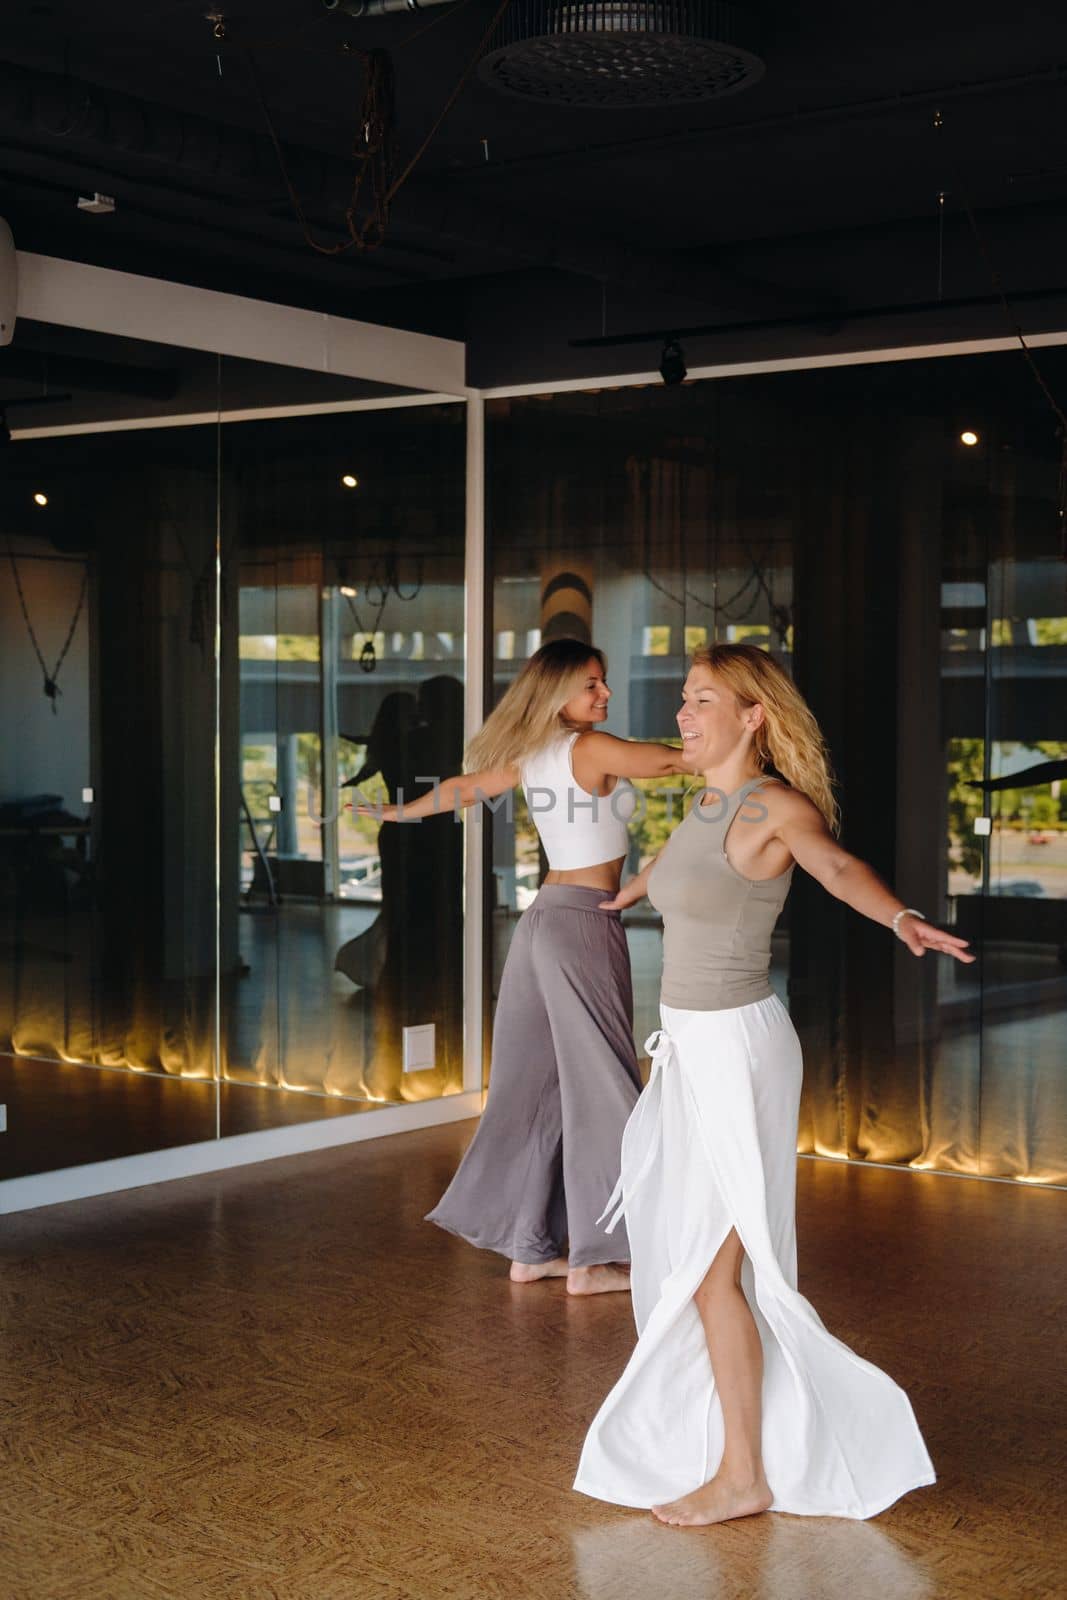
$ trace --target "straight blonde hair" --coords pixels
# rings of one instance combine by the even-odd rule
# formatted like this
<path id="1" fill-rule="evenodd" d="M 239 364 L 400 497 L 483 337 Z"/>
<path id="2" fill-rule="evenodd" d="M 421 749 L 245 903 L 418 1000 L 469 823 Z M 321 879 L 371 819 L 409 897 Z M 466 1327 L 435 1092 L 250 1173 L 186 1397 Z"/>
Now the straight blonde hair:
<path id="1" fill-rule="evenodd" d="M 812 712 L 789 676 L 765 651 L 748 644 L 716 644 L 696 649 L 691 664 L 705 666 L 733 692 L 739 705 L 746 710 L 759 703 L 764 709 L 764 720 L 754 733 L 755 756 L 761 767 L 774 769 L 791 786 L 814 802 L 835 837 L 840 831 L 840 811 L 834 792 L 836 783 L 824 737 Z"/>
<path id="2" fill-rule="evenodd" d="M 575 638 L 560 638 L 545 643 L 530 658 L 465 751 L 464 767 L 467 772 L 501 769 L 521 762 L 575 727 L 562 716 L 563 708 L 583 686 L 591 659 L 597 663 L 602 675 L 606 674 L 607 660 L 600 650 Z"/>

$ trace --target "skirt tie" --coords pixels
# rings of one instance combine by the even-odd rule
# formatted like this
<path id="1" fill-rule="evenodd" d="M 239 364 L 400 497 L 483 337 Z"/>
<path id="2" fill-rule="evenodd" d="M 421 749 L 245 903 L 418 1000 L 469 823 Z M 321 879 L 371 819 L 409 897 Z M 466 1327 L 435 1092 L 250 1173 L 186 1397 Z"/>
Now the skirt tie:
<path id="1" fill-rule="evenodd" d="M 667 1030 L 660 1027 L 645 1040 L 644 1048 L 651 1058 L 651 1069 L 648 1082 L 634 1108 L 623 1145 L 623 1155 L 619 1178 L 597 1225 L 603 1225 L 609 1235 L 625 1215 L 627 1207 L 651 1173 L 659 1145 L 660 1122 L 662 1113 L 662 1073 L 676 1058 L 675 1046 Z M 643 1153 L 635 1174 L 630 1178 L 626 1171 L 626 1150 L 631 1141 L 643 1144 Z"/>

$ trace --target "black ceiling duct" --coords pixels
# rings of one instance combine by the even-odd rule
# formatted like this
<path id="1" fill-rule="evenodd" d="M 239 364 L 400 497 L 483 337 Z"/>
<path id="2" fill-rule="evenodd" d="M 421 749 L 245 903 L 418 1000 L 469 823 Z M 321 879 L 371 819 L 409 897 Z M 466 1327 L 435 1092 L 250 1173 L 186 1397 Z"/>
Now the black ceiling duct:
<path id="1" fill-rule="evenodd" d="M 515 0 L 504 15 L 478 68 L 483 81 L 504 92 L 553 104 L 614 108 L 665 106 L 711 100 L 747 87 L 762 78 L 765 63 L 757 52 L 758 32 L 750 15 L 739 6 L 714 0 Z"/>

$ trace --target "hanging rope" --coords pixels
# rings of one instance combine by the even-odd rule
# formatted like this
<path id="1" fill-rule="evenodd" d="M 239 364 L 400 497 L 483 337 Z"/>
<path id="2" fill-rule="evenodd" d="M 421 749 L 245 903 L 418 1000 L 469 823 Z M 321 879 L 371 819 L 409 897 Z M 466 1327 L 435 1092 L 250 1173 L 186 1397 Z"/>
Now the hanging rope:
<path id="1" fill-rule="evenodd" d="M 455 87 L 447 99 L 439 115 L 421 144 L 391 187 L 389 198 L 393 199 L 429 147 L 456 102 L 479 61 L 488 42 L 512 0 L 502 0 L 476 47 Z"/>
<path id="2" fill-rule="evenodd" d="M 291 178 L 275 123 L 266 101 L 251 51 L 243 52 L 292 208 L 308 246 L 322 255 L 337 256 L 354 248 L 361 251 L 376 249 L 384 243 L 392 202 L 425 154 L 458 99 L 511 0 L 502 0 L 435 121 L 399 176 L 392 177 L 392 137 L 395 119 L 392 63 L 386 51 L 362 52 L 346 41 L 343 48 L 347 54 L 359 57 L 364 66 L 364 85 L 352 151 L 356 167 L 351 194 L 344 215 L 349 238 L 336 244 L 322 244 L 312 233 L 301 198 Z M 430 23 L 419 32 L 429 31 Z"/>
<path id="3" fill-rule="evenodd" d="M 357 636 L 362 636 L 364 640 L 358 659 L 361 668 L 364 672 L 371 673 L 376 669 L 377 655 L 374 641 L 381 621 L 388 595 L 383 592 L 372 627 L 369 631 L 364 625 L 351 595 L 344 594 L 355 625 Z"/>
<path id="4" fill-rule="evenodd" d="M 59 674 L 69 650 L 86 599 L 88 579 L 88 568 L 84 568 L 79 595 L 65 641 L 51 673 L 43 656 L 29 612 L 14 553 L 8 539 L 7 552 L 21 609 L 31 643 L 43 676 L 43 692 L 51 702 L 53 714 L 58 714 L 57 699 L 61 693 L 58 683 Z"/>
<path id="5" fill-rule="evenodd" d="M 417 556 L 417 575 L 411 593 L 405 593 L 401 585 L 396 555 L 390 554 L 383 558 L 375 558 L 364 586 L 364 592 L 368 600 L 377 610 L 372 628 L 368 630 L 364 625 L 351 595 L 344 596 L 356 627 L 357 635 L 365 639 L 358 658 L 361 670 L 370 673 L 377 668 L 377 654 L 374 640 L 379 629 L 386 604 L 391 595 L 402 602 L 410 602 L 418 596 L 423 584 L 423 556 Z"/>
<path id="6" fill-rule="evenodd" d="M 245 51 L 245 57 L 290 202 L 307 245 L 321 255 L 336 256 L 354 248 L 363 250 L 377 248 L 383 243 L 389 214 L 391 174 L 391 135 L 394 107 L 391 63 L 385 52 L 360 53 L 364 66 L 364 91 L 358 115 L 352 154 L 356 167 L 351 191 L 344 215 L 349 238 L 337 244 L 323 244 L 314 236 L 299 195 L 291 179 L 275 124 L 264 96 L 253 57 Z M 366 210 L 360 216 L 361 203 Z"/>
<path id="7" fill-rule="evenodd" d="M 421 554 L 416 557 L 416 576 L 413 587 L 410 593 L 405 594 L 402 589 L 396 554 L 390 553 L 385 556 L 375 558 L 370 569 L 370 574 L 365 585 L 365 590 L 369 599 L 372 589 L 376 589 L 384 604 L 385 599 L 391 594 L 401 601 L 408 602 L 417 598 L 423 583 L 424 560 Z"/>
<path id="8" fill-rule="evenodd" d="M 360 249 L 378 248 L 383 242 L 389 218 L 392 170 L 391 145 L 395 106 L 392 62 L 385 51 L 374 51 L 365 57 L 365 89 L 360 122 L 352 152 L 356 170 L 352 193 L 345 217 L 351 240 Z M 367 193 L 366 216 L 360 221 L 360 209 L 365 189 Z"/>

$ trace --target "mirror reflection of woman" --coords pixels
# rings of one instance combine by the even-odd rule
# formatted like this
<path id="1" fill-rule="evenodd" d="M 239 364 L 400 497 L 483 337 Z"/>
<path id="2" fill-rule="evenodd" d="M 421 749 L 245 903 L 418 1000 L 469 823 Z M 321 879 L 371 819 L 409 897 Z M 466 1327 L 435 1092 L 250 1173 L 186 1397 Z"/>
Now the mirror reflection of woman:
<path id="1" fill-rule="evenodd" d="M 638 1347 L 589 1429 L 574 1487 L 615 1504 L 651 1509 L 663 1523 L 694 1527 L 774 1509 L 800 1514 L 868 1518 L 935 1476 L 907 1397 L 888 1376 L 834 1339 L 797 1289 L 795 1233 L 796 1143 L 802 1066 L 800 1045 L 787 1011 L 769 984 L 770 941 L 796 863 L 850 908 L 893 931 L 917 957 L 930 949 L 969 963 L 966 942 L 929 923 L 835 839 L 837 816 L 825 746 L 815 719 L 786 673 L 765 653 L 749 645 L 717 645 L 696 652 L 677 719 L 689 771 L 703 773 L 707 788 L 655 860 L 605 906 L 616 912 L 647 894 L 665 918 L 661 1028 L 649 1041 L 653 1073 L 624 1134 L 617 1213 L 628 1221 Z"/>
<path id="2" fill-rule="evenodd" d="M 361 1078 L 364 1090 L 376 1099 L 403 1100 L 410 1092 L 404 1073 L 401 1042 L 404 1020 L 433 1017 L 436 1024 L 435 1065 L 451 1079 L 462 1073 L 462 833 L 445 818 L 423 829 L 379 829 L 380 911 L 370 927 L 340 948 L 333 964 L 366 992 L 360 1003 L 373 1024 Z M 351 790 L 380 773 L 391 802 L 424 793 L 420 775 L 453 770 L 463 759 L 463 688 L 460 680 L 442 673 L 419 681 L 417 696 L 406 691 L 386 692 L 376 712 L 360 770 L 341 787 Z"/>
<path id="3" fill-rule="evenodd" d="M 503 972 L 495 1016 L 489 1093 L 475 1137 L 431 1220 L 475 1245 L 508 1258 L 513 1283 L 565 1276 L 570 1294 L 629 1289 L 629 1248 L 624 1234 L 611 1239 L 596 1224 L 618 1176 L 621 1134 L 641 1089 L 634 1039 L 629 952 L 619 914 L 600 905 L 619 889 L 636 795 L 629 780 L 682 772 L 680 751 L 670 745 L 627 741 L 602 732 L 611 696 L 602 652 L 575 639 L 546 642 L 530 659 L 467 750 L 466 771 L 409 805 L 384 807 L 383 822 L 408 822 L 499 797 L 522 785 L 550 867 L 536 898 L 517 923 Z"/>

